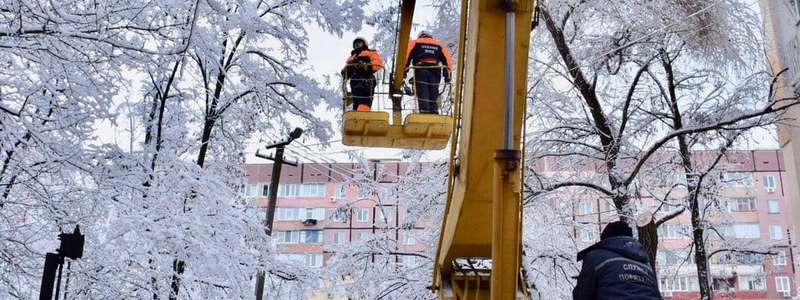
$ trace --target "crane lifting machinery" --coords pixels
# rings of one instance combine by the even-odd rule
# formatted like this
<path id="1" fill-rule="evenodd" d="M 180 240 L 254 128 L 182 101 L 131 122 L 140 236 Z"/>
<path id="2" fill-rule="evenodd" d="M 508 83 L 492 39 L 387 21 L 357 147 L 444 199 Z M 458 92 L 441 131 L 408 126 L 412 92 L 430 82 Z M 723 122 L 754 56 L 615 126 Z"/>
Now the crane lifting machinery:
<path id="1" fill-rule="evenodd" d="M 522 216 L 521 191 L 521 138 L 526 101 L 527 66 L 532 14 L 535 0 L 462 0 L 454 100 L 452 116 L 409 114 L 402 123 L 401 92 L 404 72 L 395 71 L 389 92 L 392 102 L 392 124 L 386 112 L 345 112 L 343 140 L 344 145 L 422 149 L 443 149 L 450 140 L 450 163 L 446 204 L 438 244 L 431 286 L 442 299 L 525 299 L 530 298 L 521 269 L 521 238 Z M 414 13 L 415 0 L 402 0 L 395 66 L 403 67 Z"/>

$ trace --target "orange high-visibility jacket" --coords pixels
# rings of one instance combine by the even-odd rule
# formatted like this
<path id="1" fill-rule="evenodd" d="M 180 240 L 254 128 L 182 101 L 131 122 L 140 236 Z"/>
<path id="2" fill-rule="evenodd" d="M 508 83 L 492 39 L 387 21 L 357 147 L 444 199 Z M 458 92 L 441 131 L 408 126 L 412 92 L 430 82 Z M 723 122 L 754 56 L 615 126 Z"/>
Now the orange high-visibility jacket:
<path id="1" fill-rule="evenodd" d="M 452 58 L 448 50 L 438 41 L 429 37 L 422 37 L 409 42 L 406 57 L 406 66 L 407 68 L 412 61 L 416 64 L 421 63 L 435 64 L 442 63 L 448 70 L 452 68 Z"/>
<path id="2" fill-rule="evenodd" d="M 374 73 L 378 71 L 383 68 L 384 63 L 380 56 L 376 51 L 370 49 L 366 49 L 360 51 L 353 54 L 347 59 L 346 64 L 355 64 L 361 62 L 371 64 L 371 71 Z"/>

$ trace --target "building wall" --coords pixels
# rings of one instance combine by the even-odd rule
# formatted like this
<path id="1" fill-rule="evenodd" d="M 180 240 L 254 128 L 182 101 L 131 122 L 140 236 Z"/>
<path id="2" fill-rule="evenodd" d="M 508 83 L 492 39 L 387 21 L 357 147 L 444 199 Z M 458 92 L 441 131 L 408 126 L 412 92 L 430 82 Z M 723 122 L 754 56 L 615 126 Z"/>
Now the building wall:
<path id="1" fill-rule="evenodd" d="M 305 219 L 291 220 L 280 220 L 276 211 L 275 231 L 277 240 L 281 231 L 294 230 L 321 230 L 322 238 L 319 243 L 278 244 L 279 251 L 288 254 L 320 255 L 324 265 L 341 245 L 335 243 L 335 238 L 344 236 L 343 245 L 357 241 L 359 235 L 386 231 L 398 241 L 396 249 L 399 253 L 426 251 L 431 249 L 416 236 L 411 243 L 406 243 L 407 230 L 402 228 L 405 212 L 402 199 L 393 199 L 381 193 L 367 193 L 348 183 L 360 174 L 369 174 L 368 178 L 357 178 L 361 180 L 380 182 L 380 188 L 390 188 L 407 169 L 405 163 L 371 163 L 366 170 L 356 164 L 308 164 L 285 168 L 281 180 L 282 184 L 324 184 L 324 192 L 314 197 L 278 197 L 278 209 L 291 208 L 324 208 L 324 216 L 314 223 L 304 223 Z M 741 291 L 734 277 L 732 291 L 726 294 L 741 299 L 778 299 L 783 297 L 776 290 L 775 278 L 779 276 L 790 277 L 792 295 L 796 295 L 796 285 L 793 255 L 789 251 L 788 230 L 791 226 L 792 209 L 788 194 L 789 187 L 794 184 L 788 180 L 784 159 L 780 152 L 774 151 L 740 151 L 730 152 L 725 163 L 728 173 L 752 174 L 749 185 L 722 188 L 722 194 L 731 198 L 753 197 L 756 205 L 752 211 L 734 212 L 730 214 L 735 224 L 750 223 L 757 224 L 759 238 L 750 240 L 756 244 L 773 245 L 786 250 L 786 265 L 774 267 L 771 258 L 765 258 L 761 264 L 751 265 L 712 264 L 712 274 L 735 271 L 740 273 L 755 272 L 764 274 L 765 289 L 758 291 Z M 576 221 L 586 223 L 585 228 L 575 228 L 576 238 L 586 246 L 597 241 L 604 225 L 617 218 L 615 209 L 607 199 L 588 198 L 572 202 L 564 200 L 565 209 L 571 211 Z M 263 185 L 270 181 L 271 164 L 251 164 L 246 166 L 247 182 L 256 193 L 248 198 L 254 206 L 265 207 L 268 203 Z M 691 241 L 687 235 L 670 238 L 661 235 L 662 253 L 689 248 Z M 674 266 L 659 265 L 660 273 L 665 276 L 679 274 L 687 278 L 697 278 L 692 260 L 675 272 Z M 694 290 L 683 291 L 679 290 L 664 292 L 667 299 L 695 299 L 700 295 Z M 349 217 L 339 222 L 332 217 L 341 203 L 350 203 L 354 209 Z M 687 212 L 670 222 L 689 227 L 690 220 Z M 770 225 L 780 226 L 783 233 L 781 239 L 771 239 Z M 414 227 L 414 232 L 420 232 L 437 220 L 419 221 Z M 637 205 L 644 209 L 652 209 L 654 200 L 645 198 Z M 544 171 L 559 172 L 547 169 L 555 165 L 544 161 L 537 163 L 536 168 Z M 379 207 L 383 207 L 392 216 L 387 224 L 380 216 Z M 776 201 L 779 209 L 777 213 L 769 213 L 769 201 Z M 358 209 L 367 211 L 367 219 L 358 221 Z M 674 197 L 685 197 L 685 191 L 679 192 Z M 696 158 L 703 159 L 705 153 L 696 153 Z M 397 256 L 396 261 L 403 264 L 403 256 Z M 586 172 L 596 172 L 597 168 L 590 168 Z M 774 186 L 766 186 L 767 182 L 774 182 Z"/>
<path id="2" fill-rule="evenodd" d="M 798 0 L 760 0 L 760 5 L 764 22 L 765 36 L 767 43 L 767 61 L 774 74 L 788 67 L 788 71 L 776 82 L 775 98 L 796 97 L 800 80 L 800 28 L 800 18 Z M 779 143 L 786 170 L 782 175 L 783 190 L 791 205 L 795 206 L 793 217 L 794 233 L 800 229 L 800 197 L 800 148 L 797 144 L 800 140 L 800 108 L 794 106 L 787 114 L 788 120 L 784 121 L 785 126 L 778 126 Z M 795 282 L 800 279 L 795 273 Z"/>
<path id="3" fill-rule="evenodd" d="M 719 297 L 733 297 L 737 299 L 783 299 L 783 294 L 777 291 L 776 278 L 785 276 L 789 280 L 791 295 L 796 296 L 796 264 L 793 258 L 796 238 L 790 243 L 789 237 L 795 237 L 792 227 L 792 217 L 793 211 L 788 190 L 793 183 L 788 181 L 783 156 L 779 151 L 735 151 L 728 153 L 723 166 L 726 174 L 736 174 L 750 178 L 747 184 L 731 184 L 722 187 L 720 193 L 723 197 L 731 199 L 746 198 L 754 198 L 754 207 L 745 211 L 733 211 L 713 221 L 737 224 L 756 224 L 758 237 L 751 239 L 738 239 L 739 242 L 750 242 L 750 246 L 772 246 L 785 252 L 786 264 L 775 266 L 771 257 L 763 256 L 761 263 L 732 264 L 712 258 L 711 268 L 712 276 L 721 282 L 729 273 L 737 272 L 732 278 L 730 291 L 717 293 Z M 681 264 L 669 264 L 664 256 L 668 253 L 688 249 L 691 245 L 690 230 L 691 226 L 689 213 L 685 212 L 667 223 L 671 226 L 682 227 L 684 231 L 672 236 L 665 234 L 666 228 L 662 225 L 660 233 L 660 247 L 659 276 L 670 278 L 671 282 L 662 282 L 661 287 L 666 299 L 697 299 L 699 295 L 693 257 L 685 261 L 686 253 L 680 253 Z M 615 210 L 608 199 L 587 198 L 576 200 L 572 207 L 574 218 L 578 223 L 583 223 L 584 228 L 576 228 L 575 235 L 583 248 L 598 241 L 600 232 L 607 222 L 618 220 Z M 756 291 L 746 291 L 738 284 L 739 278 L 750 274 L 763 276 L 764 288 Z M 639 212 L 655 210 L 656 199 L 644 197 L 636 205 Z M 698 152 L 693 155 L 697 162 L 712 158 L 709 153 Z M 781 234 L 774 239 L 771 236 L 771 226 L 779 226 Z M 673 198 L 681 198 L 686 196 L 685 189 L 671 192 Z M 769 207 L 770 200 L 777 204 L 778 212 L 770 212 Z M 544 162 L 537 165 L 545 168 L 555 165 Z M 676 284 L 674 277 L 684 278 L 685 282 Z M 659 212 L 656 218 L 664 216 L 669 210 Z M 572 198 L 565 195 L 566 203 L 570 203 Z M 547 170 L 553 172 L 558 170 Z"/>
<path id="4" fill-rule="evenodd" d="M 396 249 L 399 253 L 408 252 L 419 252 L 430 249 L 417 236 L 408 232 L 420 232 L 429 224 L 422 221 L 409 228 L 401 228 L 405 215 L 405 209 L 398 200 L 373 190 L 362 189 L 355 182 L 361 180 L 377 182 L 380 189 L 389 189 L 406 170 L 408 166 L 395 162 L 372 162 L 364 169 L 363 165 L 345 163 L 327 164 L 302 164 L 296 167 L 283 165 L 280 182 L 284 189 L 288 186 L 301 189 L 319 185 L 324 186 L 324 192 L 312 195 L 307 194 L 289 195 L 279 190 L 275 215 L 273 235 L 278 251 L 283 254 L 296 254 L 321 256 L 323 267 L 340 246 L 356 242 L 360 238 L 366 238 L 378 232 L 387 234 L 398 241 Z M 272 164 L 247 164 L 245 168 L 247 186 L 245 190 L 245 197 L 250 204 L 260 208 L 260 213 L 265 213 L 268 202 L 268 186 L 271 181 Z M 281 241 L 285 231 L 318 231 L 321 235 L 319 242 L 306 243 L 301 241 L 286 243 Z M 300 216 L 296 219 L 286 220 L 281 218 L 281 210 L 298 208 Z M 336 217 L 337 207 L 347 202 L 351 208 L 347 217 Z M 322 209 L 325 213 L 307 218 L 303 213 L 306 208 Z M 397 263 L 403 263 L 403 254 L 396 256 Z M 359 218 L 360 211 L 367 218 Z"/>

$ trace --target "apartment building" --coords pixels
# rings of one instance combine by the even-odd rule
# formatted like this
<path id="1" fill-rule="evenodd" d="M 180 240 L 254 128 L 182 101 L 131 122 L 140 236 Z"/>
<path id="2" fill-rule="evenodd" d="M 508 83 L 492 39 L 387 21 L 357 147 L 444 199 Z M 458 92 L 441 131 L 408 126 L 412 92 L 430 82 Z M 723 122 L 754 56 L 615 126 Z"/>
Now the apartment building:
<path id="1" fill-rule="evenodd" d="M 783 299 L 797 295 L 796 266 L 796 244 L 792 227 L 792 207 L 787 192 L 788 183 L 782 153 L 774 151 L 740 151 L 729 153 L 724 173 L 720 179 L 720 197 L 715 204 L 720 213 L 709 218 L 719 233 L 707 232 L 709 239 L 707 249 L 714 253 L 709 260 L 715 295 L 721 299 Z M 659 227 L 660 249 L 657 258 L 657 266 L 660 279 L 660 288 L 665 299 L 697 299 L 699 295 L 694 258 L 691 252 L 691 222 L 689 213 L 685 212 Z M 574 212 L 576 220 L 584 225 L 576 229 L 576 238 L 586 246 L 597 241 L 604 224 L 617 218 L 613 204 L 608 199 L 585 199 L 575 202 Z M 659 207 L 662 202 L 650 197 L 643 197 L 635 203 L 637 212 L 656 212 L 656 219 L 668 214 L 678 208 Z M 749 252 L 724 251 L 733 248 L 766 251 L 772 251 L 776 255 L 767 255 Z M 672 192 L 672 199 L 684 199 L 687 193 L 684 189 Z M 729 243 L 740 247 L 729 248 Z M 728 242 L 723 247 L 722 239 Z"/>
<path id="2" fill-rule="evenodd" d="M 418 234 L 426 225 L 423 221 L 418 224 L 404 224 L 406 211 L 401 201 L 392 196 L 391 190 L 400 175 L 406 173 L 407 165 L 396 162 L 371 162 L 366 166 L 358 164 L 302 164 L 296 167 L 283 165 L 274 222 L 273 236 L 282 259 L 294 260 L 310 267 L 324 267 L 338 247 L 367 239 L 376 233 L 387 234 L 397 240 L 396 249 L 398 253 L 418 252 L 424 250 L 426 246 L 418 240 Z M 272 164 L 249 164 L 245 167 L 247 182 L 244 193 L 249 202 L 264 212 L 268 202 L 268 194 L 272 171 Z M 416 255 L 395 255 L 396 263 L 412 267 L 416 263 Z M 342 204 L 350 204 L 345 209 Z M 378 184 L 360 184 L 370 182 Z"/>
<path id="3" fill-rule="evenodd" d="M 410 252 L 427 250 L 417 234 L 431 223 L 419 222 L 411 227 L 403 227 L 406 210 L 401 199 L 393 198 L 389 190 L 407 170 L 407 164 L 396 162 L 372 162 L 367 166 L 343 163 L 329 164 L 302 164 L 297 167 L 283 166 L 273 234 L 284 259 L 292 259 L 313 267 L 324 267 L 338 247 L 365 239 L 379 232 L 389 234 L 395 238 L 398 252 Z M 789 184 L 781 152 L 774 151 L 741 151 L 729 153 L 724 174 L 721 204 L 725 209 L 727 219 L 715 220 L 724 237 L 750 245 L 768 245 L 776 255 L 765 255 L 750 253 L 722 252 L 712 255 L 710 267 L 717 296 L 741 299 L 779 299 L 797 294 L 794 232 L 791 228 L 792 207 L 787 191 Z M 657 262 L 661 279 L 660 285 L 666 299 L 696 299 L 699 295 L 694 262 L 687 250 L 691 242 L 689 213 L 683 213 L 675 219 L 661 226 L 659 232 L 662 247 Z M 576 221 L 585 224 L 575 230 L 576 239 L 585 246 L 597 241 L 604 224 L 616 218 L 616 210 L 608 199 L 591 198 L 575 201 L 559 201 L 559 205 L 573 214 Z M 246 166 L 247 184 L 244 195 L 255 206 L 266 207 L 272 164 L 250 164 Z M 656 210 L 656 201 L 645 197 L 636 204 L 639 211 Z M 415 265 L 415 256 L 398 255 L 394 258 L 399 265 Z M 536 166 L 541 170 L 558 174 L 553 166 L 545 163 Z M 345 210 L 340 209 L 343 202 L 352 204 Z M 378 182 L 377 186 L 360 184 L 364 182 Z M 676 193 L 674 197 L 685 197 L 685 191 Z"/>
<path id="4" fill-rule="evenodd" d="M 787 71 L 776 81 L 775 92 L 775 99 L 796 97 L 800 92 L 800 0 L 759 0 L 764 24 L 764 30 L 767 43 L 767 61 L 773 73 L 777 73 L 785 69 Z M 791 182 L 787 187 L 787 193 L 795 204 L 795 208 L 800 206 L 800 155 L 800 107 L 792 107 L 787 114 L 788 119 L 778 126 L 779 144 L 786 162 L 786 172 L 787 182 Z M 794 214 L 795 230 L 800 230 L 800 209 L 796 209 Z"/>

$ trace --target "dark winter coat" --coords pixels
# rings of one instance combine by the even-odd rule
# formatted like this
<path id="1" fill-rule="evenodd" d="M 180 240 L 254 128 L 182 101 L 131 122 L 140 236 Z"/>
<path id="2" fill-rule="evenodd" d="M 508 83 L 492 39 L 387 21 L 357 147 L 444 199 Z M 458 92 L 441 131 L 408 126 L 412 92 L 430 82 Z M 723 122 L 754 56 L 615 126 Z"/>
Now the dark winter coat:
<path id="1" fill-rule="evenodd" d="M 573 291 L 573 299 L 577 300 L 602 299 L 616 300 L 629 299 L 662 299 L 658 289 L 656 276 L 650 265 L 649 259 L 644 249 L 639 242 L 628 236 L 619 236 L 605 239 L 589 247 L 578 253 L 578 261 L 584 261 L 578 279 L 577 284 Z"/>

